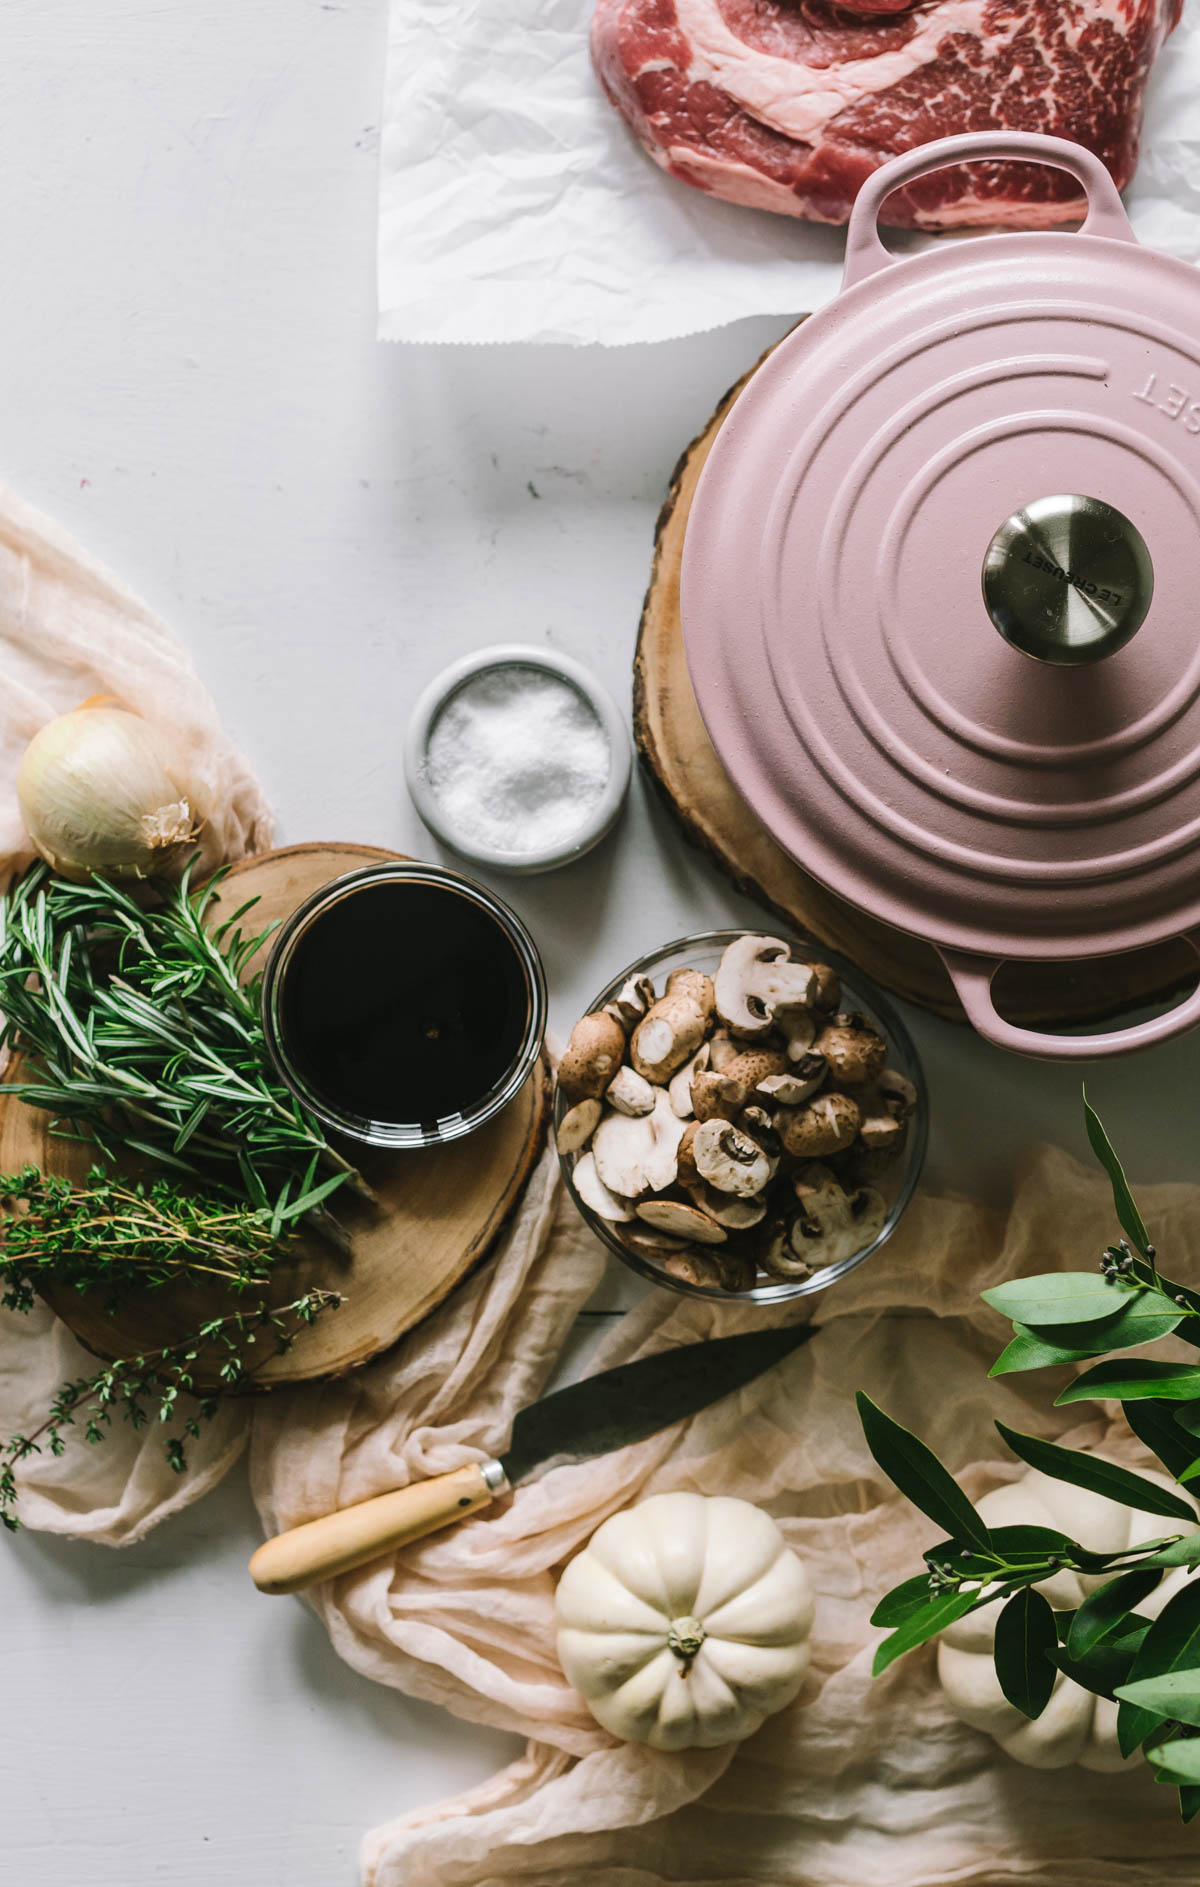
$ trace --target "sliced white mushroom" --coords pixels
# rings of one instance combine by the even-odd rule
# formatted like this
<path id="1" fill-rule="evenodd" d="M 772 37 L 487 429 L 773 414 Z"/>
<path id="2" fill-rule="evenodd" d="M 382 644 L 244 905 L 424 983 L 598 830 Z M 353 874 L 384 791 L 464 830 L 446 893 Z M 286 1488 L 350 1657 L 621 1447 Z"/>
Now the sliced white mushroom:
<path id="1" fill-rule="evenodd" d="M 612 1016 L 627 1034 L 633 1029 L 655 1000 L 655 991 L 653 983 L 648 977 L 629 978 L 614 997 L 604 1005 L 604 1012 Z"/>
<path id="2" fill-rule="evenodd" d="M 630 1223 L 622 1228 L 617 1234 L 622 1244 L 644 1255 L 654 1257 L 687 1249 L 686 1241 L 650 1226 L 635 1217 Z"/>
<path id="3" fill-rule="evenodd" d="M 812 967 L 791 961 L 788 946 L 783 940 L 749 933 L 730 944 L 724 952 L 714 980 L 715 1002 L 718 1017 L 735 1034 L 751 1040 L 766 1035 L 773 1025 L 777 1011 L 804 1007 L 816 985 Z"/>
<path id="4" fill-rule="evenodd" d="M 711 1245 L 725 1244 L 728 1235 L 725 1229 L 693 1205 L 678 1200 L 662 1199 L 650 1199 L 640 1202 L 636 1209 L 636 1216 L 651 1226 L 685 1240 Z"/>
<path id="5" fill-rule="evenodd" d="M 691 1155 L 699 1175 L 720 1191 L 746 1198 L 759 1194 L 770 1181 L 777 1164 L 750 1136 L 722 1119 L 714 1118 L 699 1125 L 691 1142 Z"/>
<path id="6" fill-rule="evenodd" d="M 627 1116 L 636 1117 L 651 1113 L 654 1109 L 656 1091 L 653 1085 L 626 1063 L 621 1068 L 605 1092 L 605 1101 Z"/>
<path id="7" fill-rule="evenodd" d="M 592 1150 L 598 1175 L 605 1186 L 620 1198 L 636 1199 L 652 1188 L 645 1166 L 654 1153 L 655 1139 L 653 1116 L 632 1117 L 608 1108 L 593 1135 Z"/>
<path id="8" fill-rule="evenodd" d="M 800 1210 L 790 1227 L 790 1239 L 794 1252 L 815 1270 L 850 1255 L 869 1239 L 860 1238 L 856 1223 L 853 1202 L 831 1170 L 821 1165 L 812 1165 L 800 1170 L 793 1183 Z"/>
<path id="9" fill-rule="evenodd" d="M 912 1082 L 897 1070 L 885 1068 L 878 1080 L 878 1087 L 887 1108 L 903 1120 L 914 1111 L 918 1099 L 918 1091 Z"/>
<path id="10" fill-rule="evenodd" d="M 784 1035 L 787 1055 L 792 1062 L 800 1062 L 810 1053 L 817 1038 L 818 1023 L 810 1008 L 803 1006 L 777 1008 L 774 1022 Z"/>
<path id="11" fill-rule="evenodd" d="M 623 1222 L 633 1220 L 633 1209 L 630 1203 L 614 1195 L 598 1176 L 593 1153 L 587 1152 L 577 1160 L 571 1174 L 573 1184 L 581 1200 L 599 1218 L 612 1222 Z"/>
<path id="12" fill-rule="evenodd" d="M 888 1149 L 897 1150 L 906 1138 L 906 1128 L 903 1120 L 885 1111 L 869 1111 L 864 1113 L 860 1129 L 860 1139 L 866 1147 L 878 1150 Z"/>
<path id="13" fill-rule="evenodd" d="M 588 1143 L 602 1115 L 602 1106 L 598 1099 L 586 1098 L 568 1109 L 563 1116 L 556 1133 L 556 1148 L 561 1155 L 582 1150 Z"/>
<path id="14" fill-rule="evenodd" d="M 774 1104 L 788 1106 L 801 1105 L 819 1091 L 827 1076 L 828 1067 L 823 1057 L 809 1053 L 797 1061 L 789 1072 L 767 1076 L 758 1083 L 755 1092 Z"/>
<path id="15" fill-rule="evenodd" d="M 691 1202 L 729 1231 L 746 1231 L 759 1224 L 767 1213 L 767 1204 L 762 1194 L 747 1199 L 721 1192 L 702 1180 L 697 1186 L 687 1188 Z"/>
<path id="16" fill-rule="evenodd" d="M 711 1046 L 711 1042 L 705 1041 L 692 1057 L 671 1079 L 668 1085 L 668 1093 L 673 1109 L 680 1118 L 686 1120 L 694 1114 L 691 1087 L 693 1079 L 708 1068 Z"/>
<path id="17" fill-rule="evenodd" d="M 813 1275 L 813 1267 L 805 1256 L 797 1252 L 792 1243 L 792 1223 L 787 1220 L 779 1219 L 772 1222 L 768 1236 L 755 1245 L 755 1255 L 760 1266 L 771 1277 L 785 1282 L 802 1281 Z"/>
<path id="18" fill-rule="evenodd" d="M 675 1113 L 666 1090 L 660 1088 L 655 1091 L 654 1111 L 650 1119 L 654 1135 L 653 1146 L 644 1163 L 644 1170 L 651 1191 L 662 1192 L 672 1185 L 676 1179 L 678 1150 L 687 1125 Z"/>
<path id="19" fill-rule="evenodd" d="M 848 1255 L 874 1242 L 883 1229 L 887 1214 L 887 1203 L 879 1192 L 864 1185 L 851 1195 L 851 1212 L 854 1235 Z"/>
<path id="20" fill-rule="evenodd" d="M 725 1289 L 726 1268 L 721 1261 L 723 1254 L 691 1245 L 662 1259 L 660 1267 L 664 1274 L 688 1285 L 714 1291 Z"/>
<path id="21" fill-rule="evenodd" d="M 707 1065 L 715 1072 L 724 1073 L 731 1062 L 744 1052 L 742 1045 L 735 1042 L 726 1029 L 720 1028 L 713 1033 L 708 1042 L 709 1057 Z"/>

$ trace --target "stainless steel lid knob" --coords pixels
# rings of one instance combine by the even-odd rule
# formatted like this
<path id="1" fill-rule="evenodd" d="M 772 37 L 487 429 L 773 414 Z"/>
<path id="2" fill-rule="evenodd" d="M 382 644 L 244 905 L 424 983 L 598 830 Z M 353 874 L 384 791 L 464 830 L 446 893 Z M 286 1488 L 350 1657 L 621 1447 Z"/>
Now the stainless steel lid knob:
<path id="1" fill-rule="evenodd" d="M 992 537 L 983 566 L 983 597 L 993 624 L 1011 645 L 1037 660 L 1060 666 L 1076 666 L 1103 660 L 1126 645 L 1144 622 L 1153 596 L 1154 570 L 1145 541 L 1130 519 L 1102 500 L 1080 495 L 1054 495 L 1035 500 L 1009 517 Z"/>

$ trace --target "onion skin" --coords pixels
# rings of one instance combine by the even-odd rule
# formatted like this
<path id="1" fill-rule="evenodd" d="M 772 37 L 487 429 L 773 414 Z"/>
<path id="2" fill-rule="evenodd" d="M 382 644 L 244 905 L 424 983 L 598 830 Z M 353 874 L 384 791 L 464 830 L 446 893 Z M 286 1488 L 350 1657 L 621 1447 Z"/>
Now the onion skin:
<path id="1" fill-rule="evenodd" d="M 145 878 L 179 867 L 194 850 L 203 819 L 193 786 L 162 732 L 142 717 L 102 699 L 55 718 L 37 733 L 23 756 L 17 778 L 17 797 L 22 818 L 35 849 L 60 875 L 80 883 L 96 875 L 116 881 Z"/>

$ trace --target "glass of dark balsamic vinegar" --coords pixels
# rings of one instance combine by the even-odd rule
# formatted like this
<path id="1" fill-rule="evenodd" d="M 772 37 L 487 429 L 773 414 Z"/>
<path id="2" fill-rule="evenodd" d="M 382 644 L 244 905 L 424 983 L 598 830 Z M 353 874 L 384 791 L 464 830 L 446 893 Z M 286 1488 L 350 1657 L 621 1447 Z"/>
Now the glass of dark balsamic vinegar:
<path id="1" fill-rule="evenodd" d="M 472 1132 L 494 1117 L 518 1093 L 540 1053 L 546 1022 L 546 983 L 537 950 L 519 918 L 484 887 L 455 872 L 413 861 L 374 864 L 336 880 L 310 897 L 281 925 L 264 975 L 262 999 L 266 1042 L 279 1074 L 298 1099 L 328 1127 L 376 1147 L 411 1148 L 441 1144 Z"/>

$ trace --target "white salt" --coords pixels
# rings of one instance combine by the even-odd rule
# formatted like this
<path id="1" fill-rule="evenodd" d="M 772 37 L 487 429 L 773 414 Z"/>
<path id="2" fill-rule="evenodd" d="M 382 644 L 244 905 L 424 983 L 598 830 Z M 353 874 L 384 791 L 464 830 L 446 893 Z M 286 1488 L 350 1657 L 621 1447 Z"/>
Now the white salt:
<path id="1" fill-rule="evenodd" d="M 446 820 L 468 846 L 531 856 L 566 845 L 589 823 L 608 785 L 611 757 L 607 735 L 593 708 L 573 685 L 547 670 L 512 662 L 475 673 L 450 697 L 433 724 L 427 745 L 426 775 Z"/>

